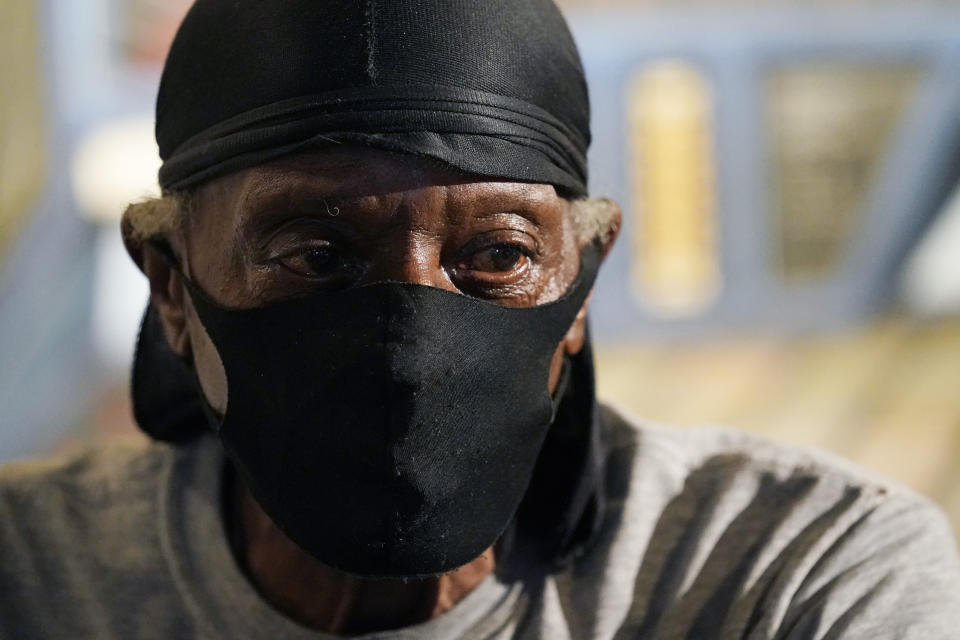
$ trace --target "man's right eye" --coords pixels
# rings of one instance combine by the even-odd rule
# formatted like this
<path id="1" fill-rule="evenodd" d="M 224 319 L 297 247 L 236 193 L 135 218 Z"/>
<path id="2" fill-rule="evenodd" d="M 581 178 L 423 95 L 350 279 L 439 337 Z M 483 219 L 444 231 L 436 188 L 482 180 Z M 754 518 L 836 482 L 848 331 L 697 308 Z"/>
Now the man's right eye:
<path id="1" fill-rule="evenodd" d="M 327 279 L 344 275 L 348 268 L 347 262 L 339 250 L 332 245 L 310 247 L 291 252 L 278 257 L 276 261 L 287 269 L 304 278 L 317 279 Z"/>

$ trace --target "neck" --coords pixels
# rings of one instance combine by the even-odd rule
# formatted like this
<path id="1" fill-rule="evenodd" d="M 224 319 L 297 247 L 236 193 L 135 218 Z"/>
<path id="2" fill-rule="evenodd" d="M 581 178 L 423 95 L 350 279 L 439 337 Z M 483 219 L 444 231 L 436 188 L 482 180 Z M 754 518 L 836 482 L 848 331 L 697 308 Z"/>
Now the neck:
<path id="1" fill-rule="evenodd" d="M 493 548 L 489 549 L 471 563 L 442 576 L 423 579 L 365 579 L 343 574 L 316 561 L 288 538 L 267 515 L 238 478 L 226 496 L 229 529 L 239 563 L 261 595 L 277 609 L 299 623 L 314 629 L 331 633 L 356 634 L 399 628 L 426 621 L 449 610 L 492 573 L 494 566 Z"/>

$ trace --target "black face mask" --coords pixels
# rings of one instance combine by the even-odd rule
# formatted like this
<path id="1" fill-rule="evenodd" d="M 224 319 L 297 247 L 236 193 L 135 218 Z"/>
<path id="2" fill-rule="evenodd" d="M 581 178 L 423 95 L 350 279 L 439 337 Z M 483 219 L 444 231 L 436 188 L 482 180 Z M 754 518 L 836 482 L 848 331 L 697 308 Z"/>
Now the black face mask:
<path id="1" fill-rule="evenodd" d="M 450 571 L 473 560 L 494 543 L 508 525 L 526 491 L 556 407 L 547 385 L 552 356 L 587 298 L 599 265 L 599 251 L 592 245 L 583 251 L 579 274 L 565 295 L 556 301 L 536 307 L 512 308 L 427 286 L 401 283 L 379 283 L 304 297 L 247 310 L 226 309 L 213 302 L 194 285 L 188 285 L 196 310 L 225 367 L 229 403 L 222 419 L 208 412 L 213 426 L 242 479 L 268 515 L 300 547 L 328 566 L 362 576 L 428 576 Z"/>

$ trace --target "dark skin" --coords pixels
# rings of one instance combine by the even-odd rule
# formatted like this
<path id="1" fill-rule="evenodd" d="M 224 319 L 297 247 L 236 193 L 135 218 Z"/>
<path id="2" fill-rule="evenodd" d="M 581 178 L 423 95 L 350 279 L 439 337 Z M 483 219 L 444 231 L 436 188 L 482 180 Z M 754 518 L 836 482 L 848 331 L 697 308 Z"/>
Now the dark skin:
<path id="1" fill-rule="evenodd" d="M 507 182 L 455 173 L 432 162 L 370 149 L 344 148 L 333 151 L 290 157 L 213 180 L 197 190 L 192 214 L 168 240 L 184 273 L 221 305 L 238 308 L 253 307 L 327 288 L 390 280 L 428 285 L 510 306 L 532 306 L 558 299 L 573 281 L 578 269 L 580 248 L 568 201 L 548 185 Z M 400 627 L 427 620 L 449 610 L 494 570 L 495 560 L 492 548 L 467 565 L 442 576 L 417 580 L 369 580 L 344 574 L 320 564 L 287 538 L 264 512 L 239 480 L 227 497 L 226 517 L 240 565 L 261 594 L 279 610 L 302 624 L 322 631 L 353 634 Z M 202 389 L 211 405 L 222 414 L 228 404 L 226 379 L 218 355 L 198 319 L 179 275 L 152 244 L 136 242 L 125 228 L 128 251 L 150 280 L 152 305 L 158 310 L 171 349 L 194 362 Z M 560 375 L 564 354 L 576 354 L 583 347 L 586 304 L 554 353 L 548 383 L 553 392 Z M 618 214 L 603 242 L 609 251 L 620 224 Z"/>

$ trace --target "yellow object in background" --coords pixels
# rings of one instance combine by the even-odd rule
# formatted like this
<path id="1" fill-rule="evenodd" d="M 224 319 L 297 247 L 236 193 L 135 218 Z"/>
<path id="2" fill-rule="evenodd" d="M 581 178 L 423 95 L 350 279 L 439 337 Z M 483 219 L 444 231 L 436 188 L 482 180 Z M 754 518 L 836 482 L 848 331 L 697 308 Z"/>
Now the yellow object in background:
<path id="1" fill-rule="evenodd" d="M 43 76 L 39 56 L 38 27 L 35 2 L 28 0 L 4 0 L 0 5 L 0 101 L 0 259 L 40 196 L 46 176 L 47 158 L 47 137 L 42 80 Z"/>
<path id="2" fill-rule="evenodd" d="M 708 308 L 719 293 L 722 283 L 717 237 L 717 216 L 712 117 L 712 94 L 706 78 L 692 66 L 678 61 L 663 61 L 644 66 L 630 83 L 628 99 L 629 142 L 633 158 L 633 188 L 632 209 L 634 213 L 632 285 L 642 305 L 661 317 L 694 315 Z"/>

